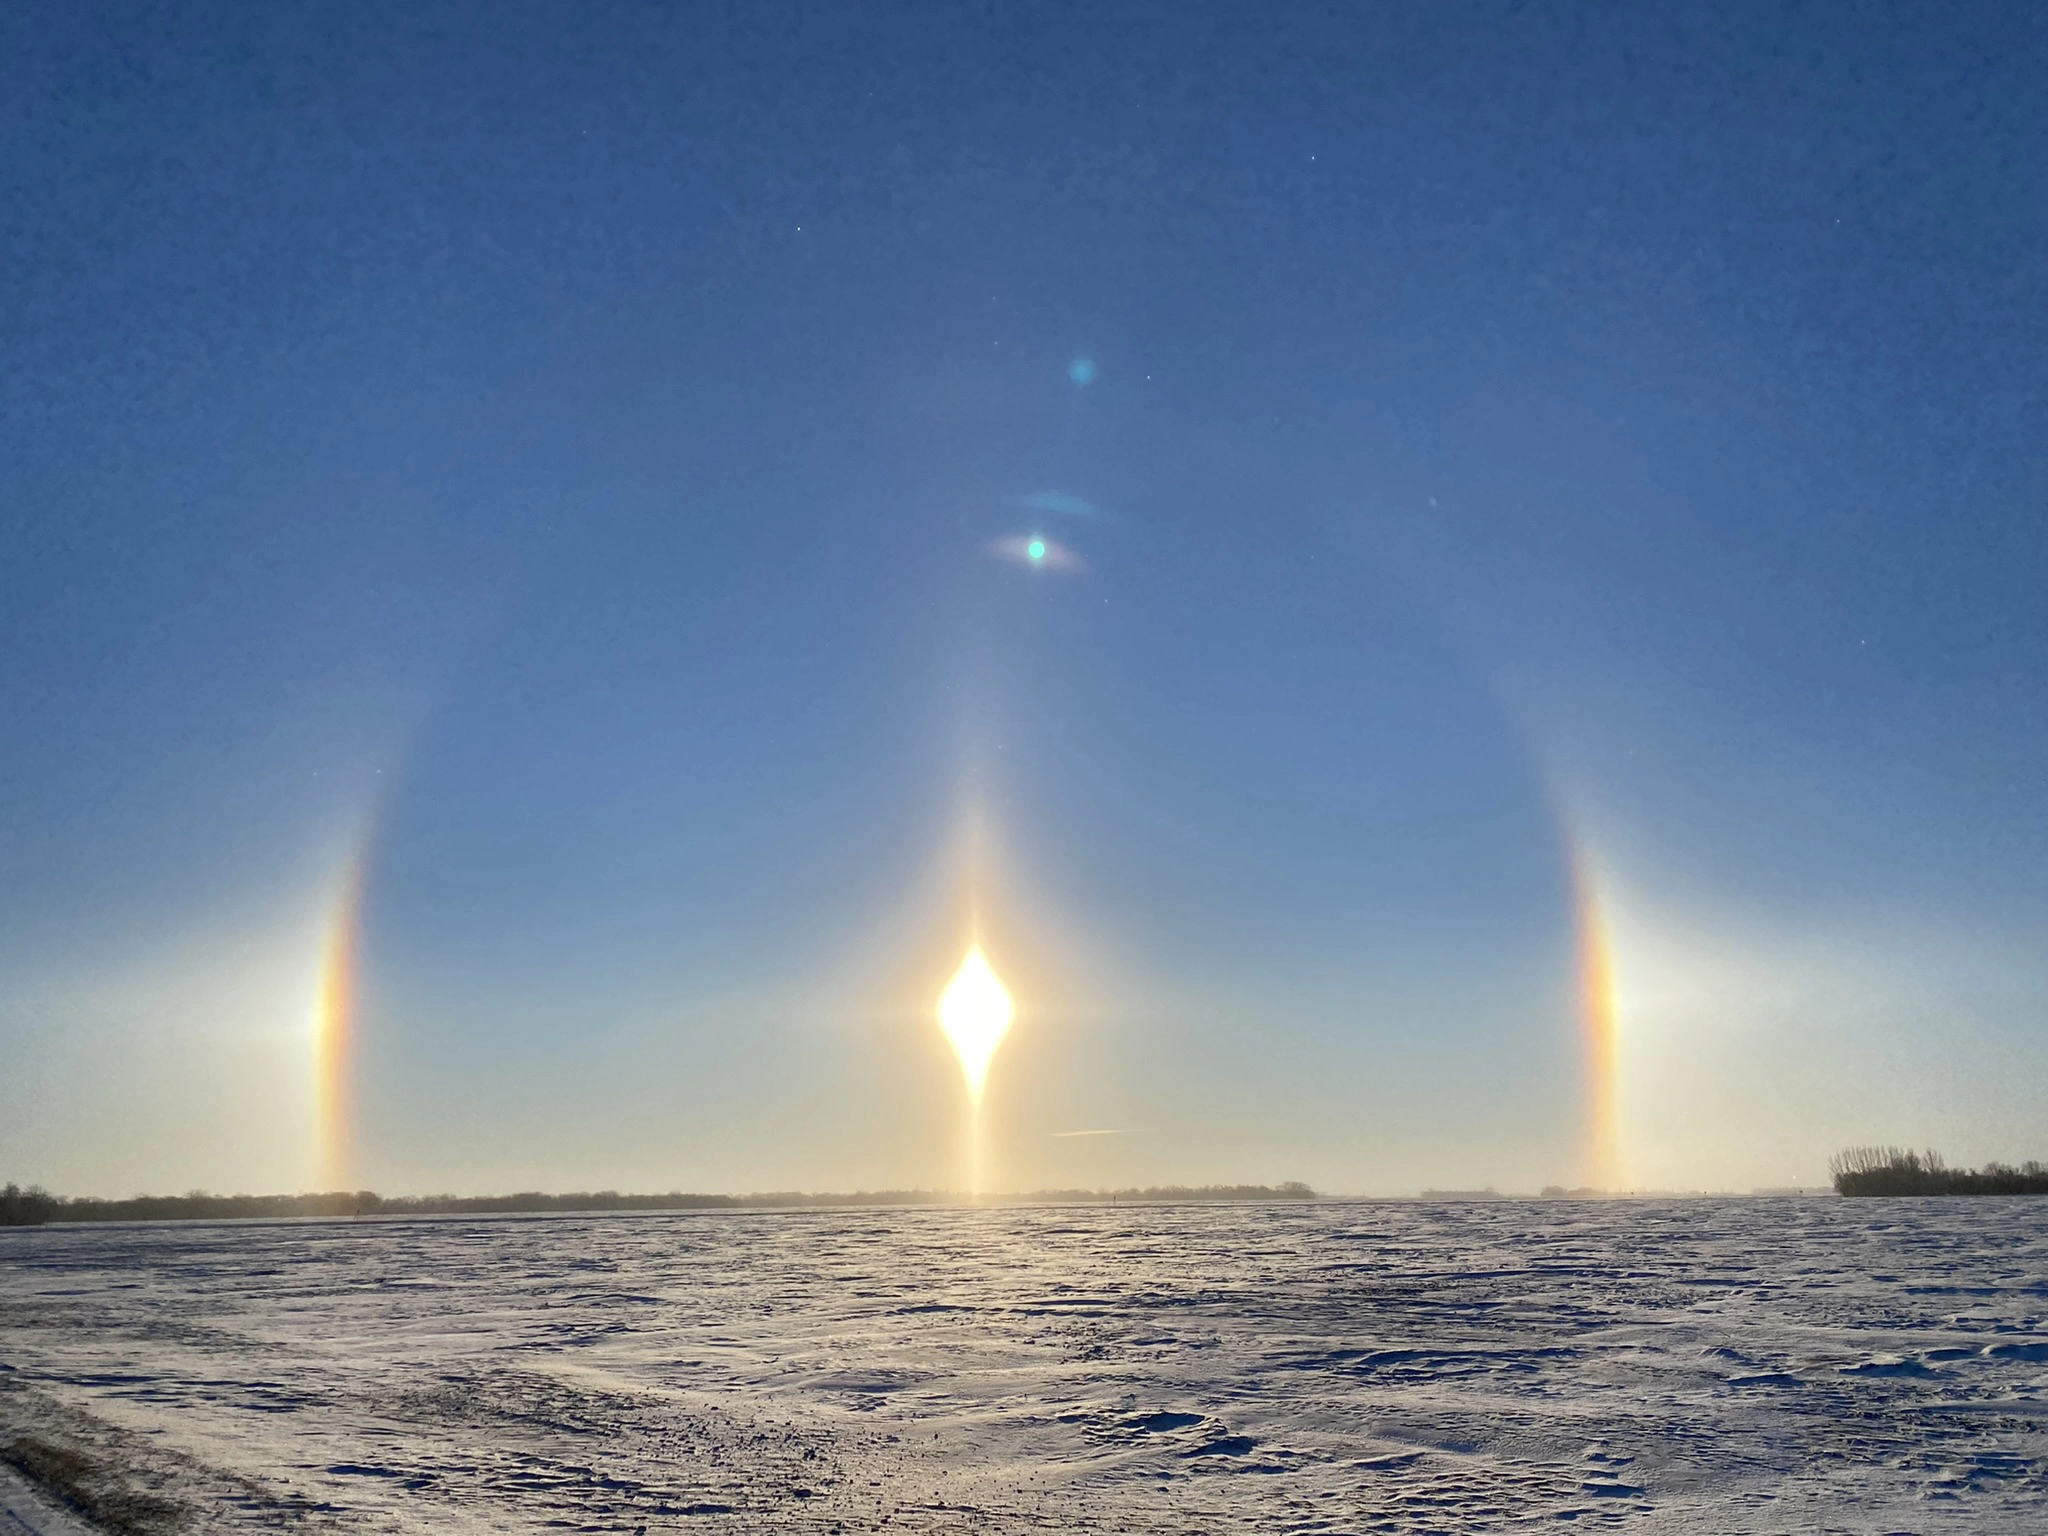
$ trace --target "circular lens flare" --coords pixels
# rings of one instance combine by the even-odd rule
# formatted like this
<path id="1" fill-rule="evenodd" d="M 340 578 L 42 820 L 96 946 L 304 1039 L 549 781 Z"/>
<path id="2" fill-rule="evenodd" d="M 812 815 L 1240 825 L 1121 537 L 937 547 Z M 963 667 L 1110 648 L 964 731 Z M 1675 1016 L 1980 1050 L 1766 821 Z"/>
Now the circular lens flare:
<path id="1" fill-rule="evenodd" d="M 971 1102 L 979 1105 L 991 1059 L 1012 1022 L 1014 1007 L 1009 994 L 979 948 L 971 948 L 961 966 L 940 997 L 938 1005 L 938 1018 L 960 1061 Z"/>
<path id="2" fill-rule="evenodd" d="M 1086 563 L 1073 549 L 1056 539 L 1044 534 L 1018 534 L 995 539 L 983 547 L 986 553 L 1008 564 L 1037 572 L 1065 574 L 1079 574 L 1087 569 Z"/>

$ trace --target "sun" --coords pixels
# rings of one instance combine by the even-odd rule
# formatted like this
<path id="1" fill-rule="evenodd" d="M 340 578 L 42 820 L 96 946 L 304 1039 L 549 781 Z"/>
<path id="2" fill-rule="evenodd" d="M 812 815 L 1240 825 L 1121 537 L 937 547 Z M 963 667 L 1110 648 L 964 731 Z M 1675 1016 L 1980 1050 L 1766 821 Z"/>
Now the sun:
<path id="1" fill-rule="evenodd" d="M 978 945 L 970 949 L 961 966 L 938 1000 L 938 1021 L 958 1054 L 971 1102 L 979 1105 L 991 1059 L 1010 1026 L 1015 1011 L 1010 995 L 989 964 Z"/>

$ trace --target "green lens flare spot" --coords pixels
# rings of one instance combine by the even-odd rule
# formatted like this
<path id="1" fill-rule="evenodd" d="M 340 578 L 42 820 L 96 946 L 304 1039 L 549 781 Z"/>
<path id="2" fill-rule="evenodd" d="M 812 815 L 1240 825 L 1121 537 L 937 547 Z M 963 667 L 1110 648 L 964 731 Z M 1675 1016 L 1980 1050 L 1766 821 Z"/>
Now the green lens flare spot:
<path id="1" fill-rule="evenodd" d="M 1031 540 L 1027 546 L 1027 556 L 1034 561 L 1038 561 L 1044 558 L 1046 551 L 1046 544 L 1041 540 Z"/>

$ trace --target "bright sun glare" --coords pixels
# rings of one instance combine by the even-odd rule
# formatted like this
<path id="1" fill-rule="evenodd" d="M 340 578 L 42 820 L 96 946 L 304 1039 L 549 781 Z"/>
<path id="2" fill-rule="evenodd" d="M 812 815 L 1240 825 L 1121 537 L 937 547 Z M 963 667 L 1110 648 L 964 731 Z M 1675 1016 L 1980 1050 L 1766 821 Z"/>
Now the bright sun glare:
<path id="1" fill-rule="evenodd" d="M 960 968 L 939 998 L 938 1017 L 960 1060 L 971 1101 L 979 1103 L 991 1059 L 1011 1024 L 1014 1010 L 1011 997 L 977 945 L 969 951 Z"/>

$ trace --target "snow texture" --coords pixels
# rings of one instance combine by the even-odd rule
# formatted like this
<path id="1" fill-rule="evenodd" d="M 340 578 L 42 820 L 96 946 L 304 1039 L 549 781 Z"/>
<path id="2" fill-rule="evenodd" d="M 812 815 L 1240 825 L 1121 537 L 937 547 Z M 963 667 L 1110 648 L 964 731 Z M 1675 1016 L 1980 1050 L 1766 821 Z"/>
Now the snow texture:
<path id="1" fill-rule="evenodd" d="M 0 1463 L 0 1536 L 93 1536 L 92 1528 L 63 1505 L 6 1465 Z"/>
<path id="2" fill-rule="evenodd" d="M 42 1229 L 0 1232 L 0 1446 L 25 1434 L 84 1458 L 168 1530 L 856 1532 L 1469 1532 L 1533 1526 L 1707 1532 L 2048 1530 L 2048 1201 L 1808 1199 L 823 1211 Z"/>

